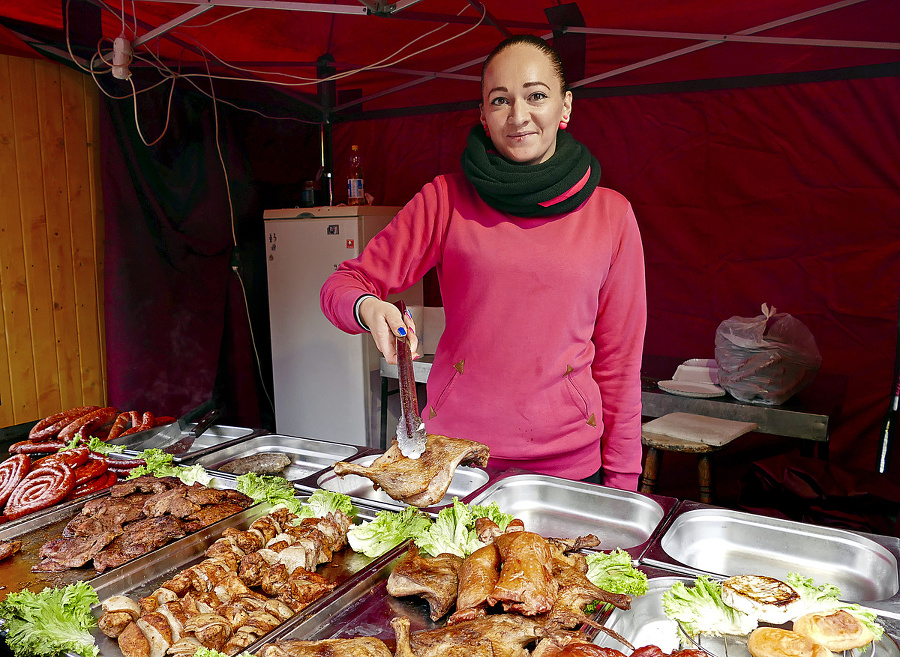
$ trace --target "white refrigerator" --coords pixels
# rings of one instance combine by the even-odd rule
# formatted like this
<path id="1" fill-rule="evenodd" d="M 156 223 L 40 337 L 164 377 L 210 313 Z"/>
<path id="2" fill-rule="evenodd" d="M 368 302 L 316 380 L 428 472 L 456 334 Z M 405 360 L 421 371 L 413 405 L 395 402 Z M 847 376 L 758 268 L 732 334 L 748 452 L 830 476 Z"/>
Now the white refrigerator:
<path id="1" fill-rule="evenodd" d="M 276 430 L 281 433 L 354 445 L 376 447 L 380 446 L 380 355 L 369 334 L 349 335 L 333 326 L 320 310 L 319 293 L 326 278 L 345 260 L 355 258 L 372 237 L 388 224 L 400 208 L 383 206 L 334 206 L 327 207 L 266 210 L 264 214 L 273 369 Z M 388 300 L 401 298 L 410 306 L 422 306 L 422 285 L 420 281 L 413 288 Z"/>

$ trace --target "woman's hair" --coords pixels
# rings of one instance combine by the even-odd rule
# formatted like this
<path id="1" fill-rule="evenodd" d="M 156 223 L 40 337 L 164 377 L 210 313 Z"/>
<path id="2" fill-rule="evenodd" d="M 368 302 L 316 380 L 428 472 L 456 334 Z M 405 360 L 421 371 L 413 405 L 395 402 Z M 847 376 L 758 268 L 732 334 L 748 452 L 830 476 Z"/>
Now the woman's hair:
<path id="1" fill-rule="evenodd" d="M 489 65 L 495 56 L 512 46 L 520 44 L 532 46 L 544 54 L 550 61 L 553 70 L 560 83 L 561 90 L 564 95 L 568 88 L 568 84 L 566 81 L 562 61 L 558 52 L 545 41 L 541 38 L 530 34 L 521 34 L 510 37 L 499 43 L 484 61 L 481 76 L 482 90 L 484 86 L 485 73 Z"/>

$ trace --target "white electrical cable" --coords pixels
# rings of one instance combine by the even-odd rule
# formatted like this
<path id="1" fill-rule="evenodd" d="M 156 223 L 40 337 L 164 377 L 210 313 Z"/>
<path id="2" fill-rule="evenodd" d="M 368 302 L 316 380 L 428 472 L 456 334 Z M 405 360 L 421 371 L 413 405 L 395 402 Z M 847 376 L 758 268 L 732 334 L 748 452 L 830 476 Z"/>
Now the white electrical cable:
<path id="1" fill-rule="evenodd" d="M 135 124 L 138 134 L 142 142 L 147 146 L 152 146 L 159 142 L 166 133 L 168 127 L 171 114 L 171 106 L 175 85 L 175 78 L 172 79 L 172 85 L 170 89 L 167 107 L 165 124 L 159 136 L 153 142 L 147 142 L 141 130 L 138 116 L 137 95 L 137 91 L 134 84 L 133 78 L 129 75 L 127 79 L 130 83 L 133 91 L 131 97 L 133 100 Z"/>
<path id="2" fill-rule="evenodd" d="M 262 75 L 273 75 L 298 81 L 296 82 L 284 82 L 268 79 L 249 79 L 240 77 L 192 73 L 181 74 L 180 77 L 211 77 L 215 79 L 285 86 L 302 86 L 313 85 L 323 82 L 334 81 L 355 75 L 365 71 L 393 66 L 415 56 L 431 50 L 464 36 L 482 24 L 486 17 L 487 8 L 483 6 L 482 15 L 476 23 L 460 33 L 399 58 L 393 59 L 412 45 L 446 27 L 450 24 L 445 23 L 415 38 L 386 57 L 368 65 L 323 78 L 315 78 L 273 71 L 265 71 L 239 67 L 229 64 L 196 39 L 179 31 L 173 33 L 191 41 L 221 64 L 233 70 Z M 467 3 L 456 15 L 460 15 L 471 7 Z M 100 0 L 100 4 L 109 11 L 112 11 L 108 4 Z"/>

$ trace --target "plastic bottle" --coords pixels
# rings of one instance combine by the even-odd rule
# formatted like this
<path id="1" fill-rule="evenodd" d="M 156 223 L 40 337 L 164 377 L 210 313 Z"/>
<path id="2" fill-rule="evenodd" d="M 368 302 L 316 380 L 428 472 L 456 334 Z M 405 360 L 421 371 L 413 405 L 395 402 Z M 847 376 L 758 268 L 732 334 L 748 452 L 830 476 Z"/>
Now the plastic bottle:
<path id="1" fill-rule="evenodd" d="M 364 181 L 361 159 L 358 146 L 354 144 L 351 149 L 350 172 L 348 178 L 348 205 L 366 205 L 367 201 L 365 196 Z"/>

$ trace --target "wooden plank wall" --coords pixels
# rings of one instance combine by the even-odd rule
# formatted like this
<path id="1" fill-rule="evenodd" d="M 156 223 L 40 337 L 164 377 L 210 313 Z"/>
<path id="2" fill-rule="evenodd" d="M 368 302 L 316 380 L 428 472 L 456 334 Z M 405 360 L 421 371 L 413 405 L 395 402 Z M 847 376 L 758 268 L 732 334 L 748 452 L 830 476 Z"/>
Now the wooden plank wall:
<path id="1" fill-rule="evenodd" d="M 99 170 L 98 90 L 89 76 L 52 62 L 0 55 L 0 308 L 0 428 L 32 421 L 62 410 L 88 404 L 106 405 L 106 387 L 103 307 L 103 214 Z"/>

